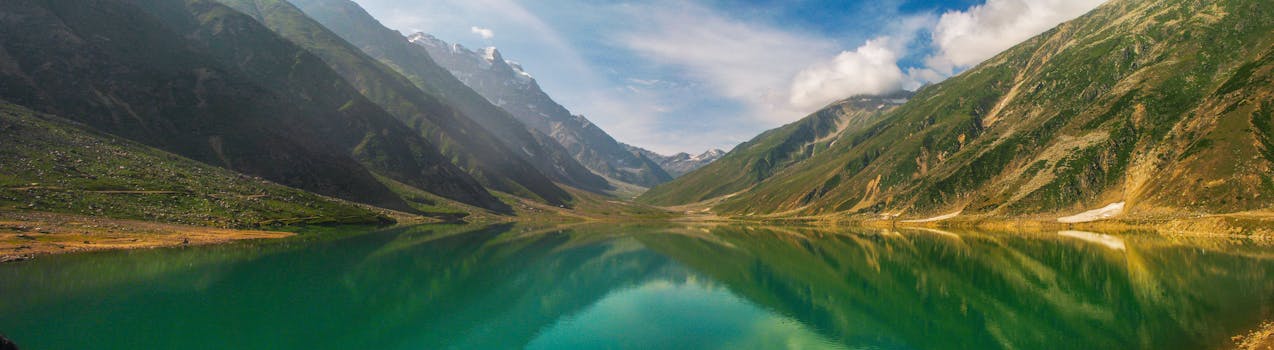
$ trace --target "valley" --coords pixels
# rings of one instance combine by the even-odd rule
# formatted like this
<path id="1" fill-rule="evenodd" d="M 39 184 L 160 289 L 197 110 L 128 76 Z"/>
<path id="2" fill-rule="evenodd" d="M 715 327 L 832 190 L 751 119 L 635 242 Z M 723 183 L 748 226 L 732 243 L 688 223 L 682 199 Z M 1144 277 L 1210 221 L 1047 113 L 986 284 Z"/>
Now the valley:
<path id="1" fill-rule="evenodd" d="M 492 4 L 438 2 L 385 15 L 386 0 L 0 0 L 0 339 L 40 348 L 394 348 L 716 348 L 997 348 L 1269 349 L 1274 339 L 1274 7 L 1265 0 L 1109 0 L 1052 22 L 976 61 L 952 63 L 951 28 L 996 38 L 1064 3 L 980 0 L 971 5 L 938 1 L 870 28 L 878 36 L 822 65 L 801 55 L 833 54 L 844 41 L 804 38 L 856 21 L 805 16 L 779 33 L 753 30 L 802 5 L 739 4 L 753 11 L 731 21 L 705 15 L 697 1 L 656 17 L 639 10 L 670 4 L 586 4 L 591 13 L 547 12 L 561 21 L 542 21 L 521 3 L 499 8 L 523 34 L 471 25 L 468 40 L 430 32 Z M 587 30 L 557 30 L 593 20 L 597 13 L 619 17 Z M 688 17 L 693 29 L 655 30 Z M 659 40 L 618 29 L 672 34 Z M 440 3 L 455 11 L 425 12 Z M 709 50 L 714 39 L 730 50 Z"/>

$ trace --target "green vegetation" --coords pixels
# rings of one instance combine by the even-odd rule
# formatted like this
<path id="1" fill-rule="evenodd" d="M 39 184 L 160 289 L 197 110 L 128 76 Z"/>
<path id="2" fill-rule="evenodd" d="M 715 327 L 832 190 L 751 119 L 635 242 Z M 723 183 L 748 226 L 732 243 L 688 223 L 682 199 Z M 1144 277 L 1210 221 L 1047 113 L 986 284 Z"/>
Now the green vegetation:
<path id="1" fill-rule="evenodd" d="M 1274 192 L 1267 179 L 1274 166 L 1269 150 L 1269 109 L 1261 104 L 1273 98 L 1274 9 L 1257 0 L 1194 1 L 1116 0 L 1013 48 L 945 82 L 922 89 L 906 104 L 845 130 L 827 149 L 809 156 L 778 145 L 781 140 L 839 106 L 765 134 L 737 149 L 717 164 L 651 191 L 639 199 L 668 206 L 707 201 L 719 213 L 780 216 L 889 213 L 921 218 L 960 211 L 966 214 L 1007 215 L 1076 212 L 1122 201 L 1131 203 L 1131 212 L 1232 212 L 1272 207 Z"/>
<path id="2" fill-rule="evenodd" d="M 44 115 L 3 102 L 0 106 L 0 178 L 0 210 L 40 211 L 218 227 L 242 228 L 268 226 L 278 224 L 375 224 L 389 220 L 373 210 L 342 201 L 320 196 L 190 160 L 132 142 L 95 132 L 53 116 Z"/>
<path id="3" fill-rule="evenodd" d="M 392 209 L 411 211 L 411 207 L 377 180 L 373 172 L 447 198 L 494 210 L 508 209 L 471 177 L 453 164 L 430 142 L 365 97 L 317 57 L 278 36 L 248 16 L 209 0 L 109 0 L 84 3 L 53 1 L 4 2 L 5 12 L 26 15 L 0 17 L 0 31 L 6 33 L 0 63 L 0 97 L 31 109 L 71 119 L 110 134 L 203 162 L 316 193 Z"/>
<path id="4" fill-rule="evenodd" d="M 909 94 L 899 93 L 891 96 L 871 97 L 857 97 L 844 100 L 794 123 L 766 132 L 739 146 L 722 158 L 698 170 L 664 185 L 653 188 L 638 198 L 640 202 L 662 205 L 675 205 L 692 203 L 728 195 L 745 190 L 795 164 L 805 160 L 832 147 L 847 134 L 853 134 L 868 129 L 877 122 L 880 115 L 897 106 L 893 101 L 907 98 Z"/>

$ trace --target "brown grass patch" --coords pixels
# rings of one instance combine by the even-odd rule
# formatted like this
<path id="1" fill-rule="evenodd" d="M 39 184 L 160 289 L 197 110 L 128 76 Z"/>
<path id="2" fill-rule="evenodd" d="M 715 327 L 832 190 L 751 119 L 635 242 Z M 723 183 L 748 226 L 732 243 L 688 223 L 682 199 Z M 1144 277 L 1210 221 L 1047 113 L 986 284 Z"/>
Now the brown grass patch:
<path id="1" fill-rule="evenodd" d="M 39 255 L 102 250 L 135 249 L 224 243 L 239 240 L 281 238 L 295 235 L 285 232 L 225 229 L 101 218 L 66 214 L 0 211 L 0 262 L 27 260 Z"/>

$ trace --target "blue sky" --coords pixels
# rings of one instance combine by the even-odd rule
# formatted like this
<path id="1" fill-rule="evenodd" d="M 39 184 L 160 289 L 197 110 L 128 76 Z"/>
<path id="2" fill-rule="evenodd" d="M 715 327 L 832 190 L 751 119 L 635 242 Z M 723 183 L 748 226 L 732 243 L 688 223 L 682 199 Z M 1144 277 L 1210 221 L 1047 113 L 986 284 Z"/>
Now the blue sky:
<path id="1" fill-rule="evenodd" d="M 1105 0 L 755 0 L 751 1 L 695 0 L 618 1 L 614 0 L 355 0 L 386 25 L 405 34 L 423 32 L 473 48 L 497 46 L 506 59 L 519 62 L 553 98 L 575 113 L 586 116 L 621 141 L 666 153 L 684 152 L 697 153 L 712 148 L 728 149 L 764 131 L 799 119 L 832 101 L 858 94 L 883 93 L 942 80 L 1028 38 L 1093 9 Z"/>

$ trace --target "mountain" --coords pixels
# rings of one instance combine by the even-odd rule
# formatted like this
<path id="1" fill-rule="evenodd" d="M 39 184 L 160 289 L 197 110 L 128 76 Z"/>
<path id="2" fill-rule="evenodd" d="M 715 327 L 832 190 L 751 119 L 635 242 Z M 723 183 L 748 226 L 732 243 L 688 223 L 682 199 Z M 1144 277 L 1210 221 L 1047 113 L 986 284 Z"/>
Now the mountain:
<path id="1" fill-rule="evenodd" d="M 476 51 L 470 50 L 458 44 L 450 44 L 428 34 L 419 33 L 408 36 L 411 42 L 426 49 L 434 61 L 451 72 L 455 77 L 491 102 L 507 111 L 530 128 L 544 135 L 548 135 L 568 150 L 573 157 L 589 169 L 605 177 L 645 187 L 649 187 L 672 180 L 672 176 L 650 159 L 629 152 L 627 148 L 583 116 L 575 115 L 555 101 L 539 87 L 538 82 L 518 64 L 506 60 L 496 48 L 490 47 Z"/>
<path id="2" fill-rule="evenodd" d="M 0 208 L 29 210 L 216 227 L 255 227 L 279 223 L 314 223 L 375 224 L 384 220 L 373 210 L 222 169 L 89 129 L 83 125 L 0 101 L 0 165 Z"/>
<path id="3" fill-rule="evenodd" d="M 824 152 L 836 143 L 844 134 L 859 132 L 879 121 L 881 116 L 902 104 L 912 95 L 908 91 L 878 96 L 858 96 L 839 101 L 796 122 L 763 133 L 699 169 L 670 183 L 652 189 L 639 198 L 643 201 L 667 205 L 687 204 L 738 193 L 746 190 L 792 166 Z"/>
<path id="4" fill-rule="evenodd" d="M 586 170 L 564 154 L 556 157 L 526 132 L 518 133 L 502 132 L 474 120 L 472 111 L 458 107 L 454 102 L 422 90 L 392 68 L 376 60 L 308 16 L 298 8 L 284 0 L 218 0 L 253 17 L 284 38 L 309 51 L 320 58 L 371 100 L 439 146 L 454 162 L 490 188 L 558 205 L 568 203 L 570 195 L 555 185 L 554 181 L 585 188 L 605 185 L 604 179 L 595 178 L 593 182 L 580 182 L 565 174 L 579 173 L 583 176 L 594 176 Z M 517 122 L 507 118 L 516 128 L 523 128 Z M 564 158 L 568 163 L 560 163 L 558 158 Z"/>
<path id="5" fill-rule="evenodd" d="M 833 145 L 715 206 L 720 212 L 795 215 L 887 213 L 919 218 L 939 214 L 1019 215 L 1042 213 L 1072 213 L 1113 205 L 1132 215 L 1236 212 L 1268 208 L 1274 198 L 1274 8 L 1263 0 L 1190 1 L 1114 0 L 1083 16 L 1026 41 L 947 81 L 921 89 L 910 101 L 877 118 L 877 122 L 839 135 Z M 701 198 L 669 195 L 667 189 L 651 195 L 649 200 L 667 203 L 690 202 Z"/>
<path id="6" fill-rule="evenodd" d="M 59 115 L 121 137 L 207 163 L 314 192 L 387 208 L 414 210 L 412 205 L 381 183 L 380 178 L 388 178 L 454 200 L 494 210 L 510 209 L 464 172 L 451 164 L 438 148 L 366 98 L 317 57 L 272 33 L 253 19 L 208 0 L 107 0 L 84 2 L 41 0 L 17 0 L 0 2 L 0 31 L 6 35 L 0 46 L 0 97 L 41 112 Z"/>
<path id="7" fill-rule="evenodd" d="M 431 107 L 423 108 L 427 115 L 451 119 L 434 121 L 423 129 L 443 128 L 441 137 L 457 145 L 455 153 L 474 152 L 479 160 L 490 163 L 478 178 L 487 179 L 501 190 L 523 195 L 528 192 L 554 205 L 564 204 L 571 199 L 567 192 L 538 179 L 515 160 L 528 164 L 550 180 L 590 191 L 601 192 L 611 188 L 607 181 L 593 173 L 571 157 L 569 153 L 549 137 L 535 133 L 502 109 L 492 104 L 435 63 L 424 49 L 412 44 L 398 32 L 386 28 L 355 3 L 347 0 L 296 0 L 291 2 L 305 14 L 299 14 L 285 2 L 278 0 L 224 0 L 233 3 L 243 3 L 242 8 L 267 8 L 273 14 L 265 14 L 266 23 L 296 42 L 313 42 L 303 45 L 325 57 L 335 66 L 382 105 L 406 108 L 407 100 L 430 98 L 432 105 L 444 105 L 448 108 Z M 387 91 L 388 79 L 371 79 L 372 75 L 393 75 L 392 87 L 404 97 L 379 96 Z M 411 125 L 427 122 L 408 109 L 397 114 Z M 343 56 L 359 56 L 357 66 L 375 65 L 375 73 L 369 69 L 340 68 L 354 63 L 345 60 Z M 296 18 L 309 16 L 317 22 L 270 18 L 286 16 Z M 514 157 L 519 159 L 501 159 L 498 163 L 484 160 L 495 156 Z M 326 43 L 337 40 L 351 44 L 338 47 Z M 413 87 L 410 91 L 400 90 L 408 86 Z M 512 184 L 527 189 L 519 191 Z"/>
<path id="8" fill-rule="evenodd" d="M 663 155 L 638 147 L 624 144 L 630 153 L 636 154 L 652 160 L 673 177 L 679 177 L 705 166 L 723 157 L 727 153 L 719 149 L 713 149 L 696 156 L 683 152 L 670 156 Z"/>

